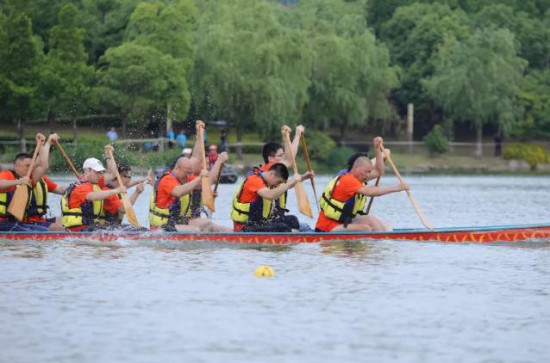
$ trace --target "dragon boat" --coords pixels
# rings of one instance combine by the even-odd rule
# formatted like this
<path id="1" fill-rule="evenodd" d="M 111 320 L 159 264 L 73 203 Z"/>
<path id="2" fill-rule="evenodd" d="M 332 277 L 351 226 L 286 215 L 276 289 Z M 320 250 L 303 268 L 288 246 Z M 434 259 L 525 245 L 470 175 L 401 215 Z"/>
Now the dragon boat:
<path id="1" fill-rule="evenodd" d="M 53 242 L 65 240 L 85 241 L 95 243 L 124 241 L 147 242 L 191 242 L 198 243 L 202 242 L 252 246 L 283 246 L 307 243 L 340 242 L 376 240 L 431 241 L 447 243 L 482 243 L 513 242 L 533 240 L 550 240 L 550 224 L 528 224 L 524 225 L 511 225 L 476 227 L 448 228 L 438 228 L 433 230 L 421 229 L 397 229 L 390 232 L 379 232 L 305 233 L 205 233 L 114 231 L 79 232 L 0 232 L 0 241 L 34 241 Z"/>

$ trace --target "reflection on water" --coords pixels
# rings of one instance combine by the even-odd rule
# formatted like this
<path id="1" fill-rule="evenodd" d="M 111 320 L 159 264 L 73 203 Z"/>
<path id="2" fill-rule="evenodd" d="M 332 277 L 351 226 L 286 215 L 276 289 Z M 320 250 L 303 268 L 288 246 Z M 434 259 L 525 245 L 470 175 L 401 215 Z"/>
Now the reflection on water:
<path id="1" fill-rule="evenodd" d="M 150 241 L 139 243 L 122 239 L 109 245 L 79 240 L 56 242 L 0 242 L 0 362 L 140 362 L 163 361 L 218 362 L 222 361 L 303 362 L 392 361 L 455 362 L 545 362 L 550 355 L 546 337 L 550 336 L 549 282 L 550 278 L 550 241 L 487 244 L 453 244 L 394 241 L 367 241 L 328 243 L 258 249 L 200 242 L 191 243 Z M 413 194 L 429 219 L 436 227 L 548 222 L 550 193 L 548 177 L 406 177 Z M 403 194 L 376 199 L 372 211 L 399 227 L 419 227 L 420 223 Z M 219 223 L 230 225 L 227 215 L 234 185 L 222 185 L 214 219 Z M 253 271 L 260 265 L 270 265 L 277 275 L 272 278 L 256 278 Z M 139 222 L 146 222 L 147 198 L 142 196 L 137 207 Z M 395 182 L 390 177 L 382 183 L 389 185 Z M 329 178 L 316 181 L 322 186 Z"/>
<path id="2" fill-rule="evenodd" d="M 372 248 L 367 244 L 362 241 L 345 241 L 343 242 L 325 242 L 320 244 L 321 249 L 321 253 L 329 255 L 335 255 L 335 257 L 339 257 L 355 259 L 361 260 L 371 254 Z"/>

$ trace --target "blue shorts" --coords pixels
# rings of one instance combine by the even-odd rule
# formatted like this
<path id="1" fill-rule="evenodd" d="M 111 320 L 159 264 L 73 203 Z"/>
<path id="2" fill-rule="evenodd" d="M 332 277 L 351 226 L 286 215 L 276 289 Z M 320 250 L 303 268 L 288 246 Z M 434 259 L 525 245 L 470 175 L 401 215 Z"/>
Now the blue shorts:
<path id="1" fill-rule="evenodd" d="M 9 221 L 0 221 L 0 231 L 24 232 L 43 231 L 48 231 L 48 226 L 43 225 L 39 224 L 31 224 Z"/>

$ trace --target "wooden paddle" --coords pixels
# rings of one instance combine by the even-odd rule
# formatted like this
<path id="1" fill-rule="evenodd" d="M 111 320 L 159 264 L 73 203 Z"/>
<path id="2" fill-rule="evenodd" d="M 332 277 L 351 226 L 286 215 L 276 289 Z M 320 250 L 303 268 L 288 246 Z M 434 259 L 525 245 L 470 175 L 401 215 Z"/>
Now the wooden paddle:
<path id="1" fill-rule="evenodd" d="M 374 200 L 374 197 L 371 197 L 368 204 L 365 214 L 368 215 L 370 211 L 372 204 Z M 381 178 L 380 176 L 376 179 L 375 186 L 377 187 L 379 184 Z"/>
<path id="2" fill-rule="evenodd" d="M 410 200 L 410 201 L 421 220 L 423 225 L 427 228 L 433 231 L 434 229 L 430 223 L 429 223 L 418 205 L 409 190 L 406 190 L 406 192 Z M 390 157 L 386 152 L 382 144 L 380 148 L 382 152 L 385 156 L 391 167 L 394 173 L 401 183 L 404 183 L 404 181 L 395 165 Z"/>
<path id="3" fill-rule="evenodd" d="M 308 151 L 304 134 L 301 135 L 301 140 L 302 146 L 305 156 L 307 167 L 310 172 L 312 171 L 309 155 Z M 320 212 L 319 200 L 317 196 L 316 190 L 314 182 L 314 178 L 310 179 L 315 199 L 318 212 Z"/>
<path id="4" fill-rule="evenodd" d="M 73 172 L 77 178 L 80 178 L 81 176 L 75 167 L 66 153 L 59 142 L 55 142 L 56 147 L 57 147 L 62 154 L 65 160 L 70 168 Z"/>
<path id="5" fill-rule="evenodd" d="M 17 186 L 15 191 L 12 197 L 12 199 L 8 208 L 8 212 L 16 218 L 17 220 L 22 221 L 24 218 L 32 188 L 32 187 L 26 184 L 22 184 Z M 37 140 L 37 143 L 30 166 L 25 176 L 30 179 L 34 168 L 35 163 L 44 140 Z"/>
<path id="6" fill-rule="evenodd" d="M 306 192 L 300 180 L 295 185 L 295 191 L 299 209 L 301 213 L 311 218 L 313 217 L 309 201 L 308 200 Z M 295 175 L 298 174 L 298 171 L 294 155 L 292 154 L 290 136 L 288 132 L 283 132 L 283 138 L 287 149 L 290 154 L 289 160 L 293 169 Z"/>
<path id="7" fill-rule="evenodd" d="M 141 229 L 142 228 L 139 223 L 132 205 L 128 198 L 127 193 L 121 193 L 122 197 L 123 204 L 125 209 L 127 218 L 130 223 L 136 227 Z M 123 185 L 120 175 L 117 168 L 115 167 L 113 171 L 120 187 Z M 112 150 L 106 149 L 107 154 L 112 160 L 115 165 L 117 165 L 113 155 Z"/>
<path id="8" fill-rule="evenodd" d="M 208 208 L 213 212 L 215 211 L 214 199 L 209 178 L 204 177 L 201 181 L 202 193 L 201 192 L 202 198 L 202 204 Z M 199 128 L 196 142 L 199 143 L 199 148 L 200 156 L 203 168 L 203 169 L 207 170 L 204 144 L 203 129 L 202 124 Z"/>
<path id="9" fill-rule="evenodd" d="M 217 193 L 218 186 L 220 182 L 221 177 L 223 169 L 225 164 L 222 164 L 220 167 L 219 173 L 216 181 L 213 194 L 214 198 L 216 197 Z"/>

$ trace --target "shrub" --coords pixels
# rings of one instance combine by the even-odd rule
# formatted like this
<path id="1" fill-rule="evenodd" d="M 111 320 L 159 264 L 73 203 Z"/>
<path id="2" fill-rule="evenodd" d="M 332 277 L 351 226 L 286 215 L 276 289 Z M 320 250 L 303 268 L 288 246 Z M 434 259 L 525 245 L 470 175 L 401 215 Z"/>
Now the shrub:
<path id="1" fill-rule="evenodd" d="M 352 148 L 346 147 L 340 147 L 331 150 L 328 155 L 326 163 L 330 168 L 339 168 L 341 169 L 346 167 L 348 158 L 356 151 Z"/>
<path id="2" fill-rule="evenodd" d="M 95 157 L 104 163 L 104 148 L 106 144 L 105 140 L 99 139 L 92 139 L 84 138 L 79 140 L 78 146 L 75 147 L 72 143 L 61 142 L 63 148 L 74 165 L 77 170 L 80 171 L 83 163 L 87 158 Z M 139 165 L 139 154 L 130 148 L 126 148 L 119 145 L 115 145 L 115 151 L 114 155 L 117 163 L 125 163 L 129 165 Z M 58 172 L 65 172 L 72 173 L 60 151 L 53 145 L 50 150 L 50 170 Z"/>
<path id="3" fill-rule="evenodd" d="M 503 159 L 508 160 L 512 159 L 523 160 L 527 162 L 531 168 L 531 170 L 535 170 L 538 164 L 544 164 L 550 162 L 550 157 L 541 146 L 529 144 L 522 144 L 516 143 L 505 147 L 502 155 Z"/>
<path id="4" fill-rule="evenodd" d="M 431 155 L 438 155 L 443 154 L 448 151 L 449 146 L 447 138 L 443 134 L 442 129 L 440 125 L 435 125 L 432 129 L 423 139 L 428 151 Z"/>
<path id="5" fill-rule="evenodd" d="M 304 134 L 306 138 L 308 151 L 311 159 L 313 159 L 324 162 L 328 162 L 329 155 L 336 149 L 336 142 L 330 138 L 327 134 L 321 131 L 313 130 L 307 130 L 305 134 Z"/>

